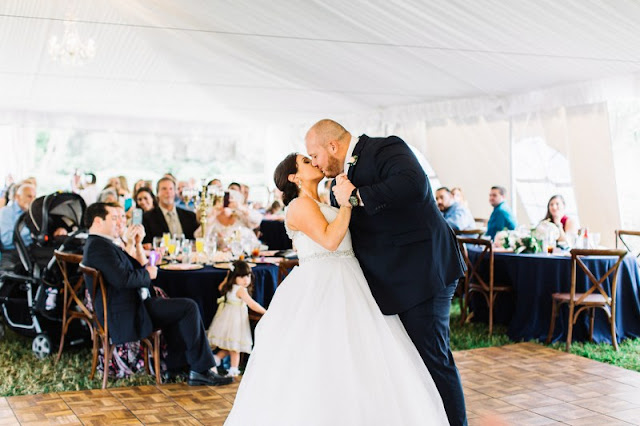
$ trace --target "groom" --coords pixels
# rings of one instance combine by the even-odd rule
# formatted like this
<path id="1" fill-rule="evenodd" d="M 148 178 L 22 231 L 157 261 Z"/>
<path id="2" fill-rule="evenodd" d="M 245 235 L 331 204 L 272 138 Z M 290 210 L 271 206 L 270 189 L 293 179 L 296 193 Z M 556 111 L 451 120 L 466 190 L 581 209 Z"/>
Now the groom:
<path id="1" fill-rule="evenodd" d="M 354 137 L 337 122 L 325 119 L 312 126 L 305 137 L 306 147 L 313 164 L 328 177 L 336 177 L 331 196 L 332 205 L 351 203 L 354 207 L 350 227 L 354 251 L 361 265 L 374 297 L 383 313 L 387 315 L 398 314 L 407 332 L 418 350 L 434 381 L 443 400 L 450 425 L 463 425 L 467 424 L 464 398 L 459 375 L 449 345 L 449 315 L 451 299 L 459 279 L 465 272 L 455 237 L 436 205 L 428 179 L 408 145 L 398 137 L 372 138 L 365 135 Z"/>

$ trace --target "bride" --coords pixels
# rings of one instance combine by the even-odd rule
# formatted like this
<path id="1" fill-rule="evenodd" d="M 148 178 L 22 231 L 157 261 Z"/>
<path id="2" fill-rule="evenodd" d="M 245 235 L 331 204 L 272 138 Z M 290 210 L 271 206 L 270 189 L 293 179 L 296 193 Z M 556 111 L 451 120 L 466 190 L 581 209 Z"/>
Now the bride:
<path id="1" fill-rule="evenodd" d="M 280 285 L 267 311 L 256 328 L 255 344 L 233 406 L 225 424 L 242 426 L 263 425 L 293 426 L 306 425 L 399 425 L 448 424 L 441 398 L 427 369 L 397 316 L 384 316 L 375 301 L 352 249 L 348 227 L 351 215 L 351 206 L 332 207 L 319 201 L 317 187 L 324 174 L 312 165 L 310 159 L 300 154 L 290 154 L 277 166 L 274 176 L 276 186 L 284 193 L 287 231 L 297 249 L 300 263 Z"/>

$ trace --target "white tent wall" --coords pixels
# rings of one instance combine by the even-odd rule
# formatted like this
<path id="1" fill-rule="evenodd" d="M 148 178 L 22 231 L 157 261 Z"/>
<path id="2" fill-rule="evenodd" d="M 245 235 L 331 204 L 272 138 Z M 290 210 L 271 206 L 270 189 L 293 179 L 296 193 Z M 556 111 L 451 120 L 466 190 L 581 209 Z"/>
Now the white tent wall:
<path id="1" fill-rule="evenodd" d="M 592 231 L 601 232 L 602 244 L 611 247 L 615 244 L 614 237 L 614 229 L 620 229 L 621 223 L 620 207 L 616 182 L 614 163 L 607 110 L 605 105 L 600 104 L 589 106 L 572 108 L 567 110 L 567 119 L 568 139 L 571 147 L 570 160 L 580 215 L 584 224 L 589 226 Z"/>
<path id="2" fill-rule="evenodd" d="M 450 187 L 461 187 L 470 208 L 475 217 L 488 218 L 491 212 L 491 208 L 488 202 L 489 189 L 495 185 L 509 186 L 510 179 L 509 154 L 509 126 L 508 121 L 502 120 L 478 118 L 479 119 L 451 120 L 442 125 L 429 126 L 427 132 L 427 149 L 424 153 L 435 169 L 443 185 Z"/>

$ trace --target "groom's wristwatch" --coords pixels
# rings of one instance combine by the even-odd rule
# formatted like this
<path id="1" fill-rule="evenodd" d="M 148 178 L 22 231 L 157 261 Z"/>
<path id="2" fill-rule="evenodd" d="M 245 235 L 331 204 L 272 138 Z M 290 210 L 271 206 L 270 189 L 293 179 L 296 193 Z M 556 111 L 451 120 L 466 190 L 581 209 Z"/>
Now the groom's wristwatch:
<path id="1" fill-rule="evenodd" d="M 359 201 L 357 195 L 357 188 L 354 188 L 349 198 L 349 202 L 353 208 L 359 206 Z"/>

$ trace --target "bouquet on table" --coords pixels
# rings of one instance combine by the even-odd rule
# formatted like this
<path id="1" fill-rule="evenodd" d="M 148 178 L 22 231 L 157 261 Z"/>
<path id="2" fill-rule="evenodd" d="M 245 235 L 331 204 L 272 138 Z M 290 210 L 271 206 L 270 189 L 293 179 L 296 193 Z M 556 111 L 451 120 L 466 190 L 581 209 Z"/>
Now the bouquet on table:
<path id="1" fill-rule="evenodd" d="M 524 253 L 537 253 L 542 251 L 542 245 L 543 239 L 539 237 L 538 233 L 534 230 L 509 230 L 505 229 L 497 233 L 494 239 L 494 245 L 511 251 L 517 254 Z"/>

